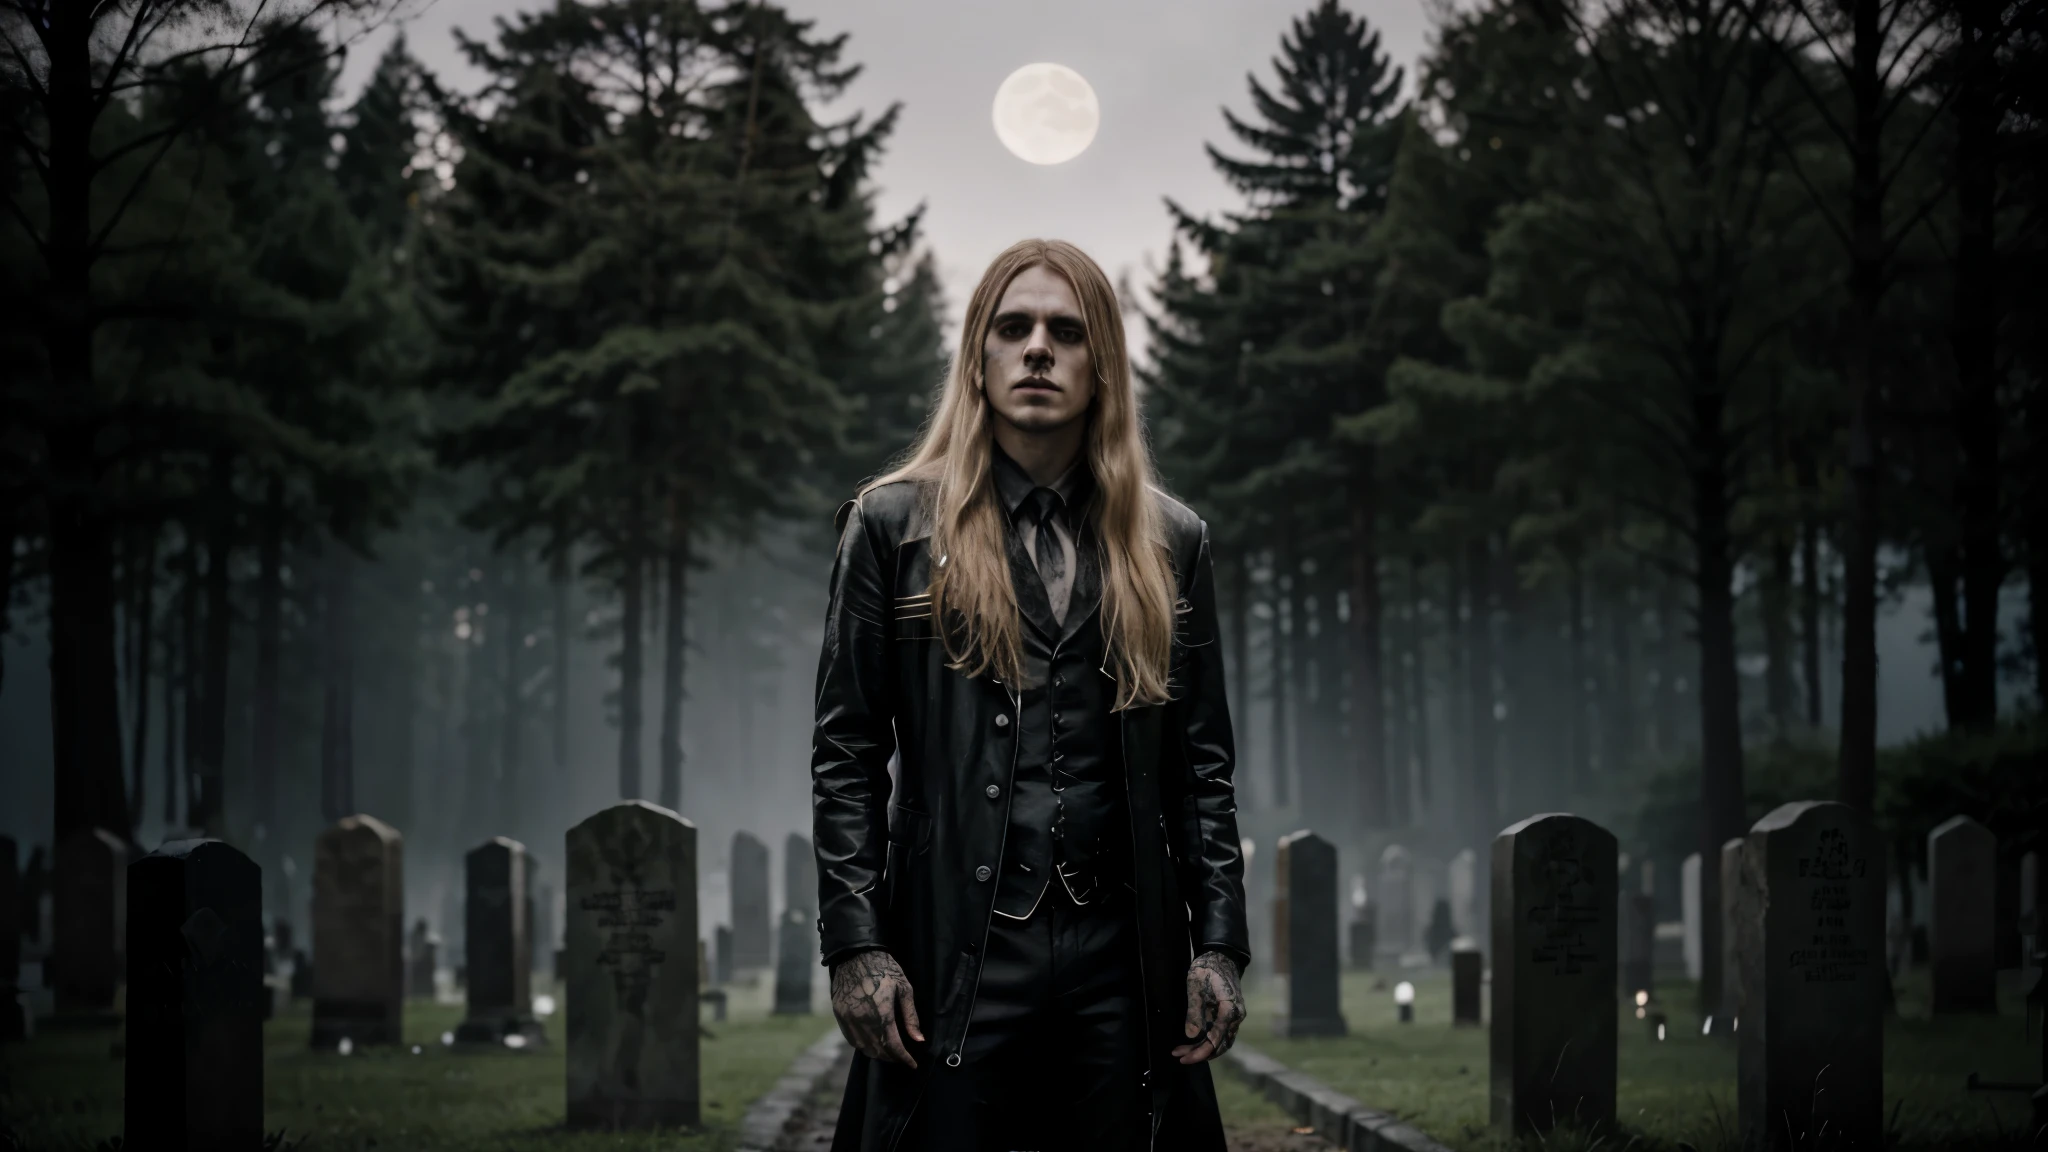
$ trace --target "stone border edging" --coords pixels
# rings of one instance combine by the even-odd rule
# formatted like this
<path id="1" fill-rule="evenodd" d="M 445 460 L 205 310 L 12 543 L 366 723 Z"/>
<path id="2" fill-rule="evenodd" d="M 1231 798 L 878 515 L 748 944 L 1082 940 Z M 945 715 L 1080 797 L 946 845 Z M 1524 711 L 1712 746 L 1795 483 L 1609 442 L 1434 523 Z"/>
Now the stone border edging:
<path id="1" fill-rule="evenodd" d="M 1241 1079 L 1288 1113 L 1345 1152 L 1450 1152 L 1447 1148 L 1392 1115 L 1369 1108 L 1305 1074 L 1292 1069 L 1239 1042 L 1222 1059 Z"/>
<path id="2" fill-rule="evenodd" d="M 740 1123 L 737 1152 L 770 1152 L 780 1144 L 791 1121 L 798 1117 L 832 1070 L 847 1045 L 836 1027 L 799 1055 L 770 1090 L 750 1106 Z"/>

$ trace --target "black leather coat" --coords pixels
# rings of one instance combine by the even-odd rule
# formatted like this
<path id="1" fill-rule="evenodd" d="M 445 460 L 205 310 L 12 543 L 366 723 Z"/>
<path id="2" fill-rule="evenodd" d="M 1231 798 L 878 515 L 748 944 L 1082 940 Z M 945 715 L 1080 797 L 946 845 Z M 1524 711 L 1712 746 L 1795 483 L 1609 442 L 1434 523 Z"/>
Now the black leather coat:
<path id="1" fill-rule="evenodd" d="M 834 1148 L 840 1152 L 893 1150 L 931 1073 L 959 1053 L 973 1006 L 996 886 L 984 878 L 1000 867 L 1009 806 L 985 799 L 986 784 L 1000 780 L 1005 798 L 1015 769 L 1018 697 L 991 675 L 971 679 L 949 669 L 929 606 L 929 519 L 918 486 L 907 482 L 880 487 L 843 507 L 818 680 L 813 756 L 814 822 L 824 960 L 828 965 L 861 949 L 886 947 L 907 972 L 927 1043 L 910 1046 L 920 1069 L 856 1058 Z M 1119 726 L 1140 940 L 1156 1148 L 1224 1149 L 1208 1067 L 1183 1067 L 1167 1053 L 1184 1039 L 1186 969 L 1196 950 L 1215 948 L 1248 962 L 1249 948 L 1233 785 L 1234 751 L 1225 693 L 1206 526 L 1189 508 L 1160 494 L 1177 590 L 1169 702 L 1086 719 Z M 1044 668 L 1044 639 L 1026 627 L 1027 663 Z M 892 789 L 889 761 L 899 753 L 898 779 Z"/>

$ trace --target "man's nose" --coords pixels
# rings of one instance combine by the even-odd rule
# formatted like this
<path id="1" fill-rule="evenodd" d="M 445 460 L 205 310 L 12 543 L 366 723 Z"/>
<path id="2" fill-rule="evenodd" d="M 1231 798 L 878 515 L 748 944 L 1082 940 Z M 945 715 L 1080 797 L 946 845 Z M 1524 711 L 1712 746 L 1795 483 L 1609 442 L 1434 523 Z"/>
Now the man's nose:
<path id="1" fill-rule="evenodd" d="M 1042 332 L 1034 332 L 1032 339 L 1028 342 L 1023 356 L 1026 367 L 1034 371 L 1041 371 L 1052 367 L 1053 355 L 1048 342 Z"/>

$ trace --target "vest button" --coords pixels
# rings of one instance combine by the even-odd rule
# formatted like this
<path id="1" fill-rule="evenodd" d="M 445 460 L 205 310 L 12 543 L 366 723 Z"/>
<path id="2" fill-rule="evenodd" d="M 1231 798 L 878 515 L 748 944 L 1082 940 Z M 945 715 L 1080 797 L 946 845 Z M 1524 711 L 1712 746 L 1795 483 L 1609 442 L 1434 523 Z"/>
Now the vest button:
<path id="1" fill-rule="evenodd" d="M 992 800 L 998 798 L 1000 794 L 1000 788 L 996 785 L 990 784 L 985 787 L 985 795 Z"/>
<path id="2" fill-rule="evenodd" d="M 989 880 L 992 874 L 992 870 L 988 866 L 984 865 L 977 868 L 975 874 L 977 881 L 985 882 Z"/>
<path id="3" fill-rule="evenodd" d="M 994 722 L 997 728 L 1006 728 L 1009 723 L 1009 718 L 1007 714 L 998 714 L 995 718 Z"/>

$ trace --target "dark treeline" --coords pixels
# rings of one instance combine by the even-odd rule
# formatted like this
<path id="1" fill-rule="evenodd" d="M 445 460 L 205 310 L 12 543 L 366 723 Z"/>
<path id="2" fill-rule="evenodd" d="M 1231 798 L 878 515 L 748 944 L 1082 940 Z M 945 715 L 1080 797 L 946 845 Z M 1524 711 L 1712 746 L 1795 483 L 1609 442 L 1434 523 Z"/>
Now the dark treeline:
<path id="1" fill-rule="evenodd" d="M 815 118 L 855 74 L 842 49 L 765 1 L 579 0 L 516 16 L 462 45 L 483 86 L 455 93 L 395 44 L 352 101 L 334 90 L 341 32 L 389 13 L 329 0 L 236 24 L 217 3 L 6 1 L 0 248 L 0 601 L 49 636 L 56 831 L 195 827 L 253 845 L 266 865 L 326 819 L 369 809 L 449 850 L 490 833 L 558 833 L 584 779 L 694 813 L 685 743 L 756 774 L 766 746 L 807 740 L 806 672 L 830 506 L 910 439 L 943 366 L 940 289 L 911 217 L 877 222 L 866 179 L 896 120 Z M 1949 794 L 1894 786 L 1876 751 L 1879 604 L 1910 587 L 1931 592 L 1942 699 L 1958 734 L 1997 737 L 2001 698 L 2043 700 L 2048 550 L 2042 474 L 2044 4 L 2031 0 L 1492 0 L 1446 12 L 1409 88 L 1364 21 L 1326 0 L 1296 21 L 1214 162 L 1246 204 L 1216 220 L 1183 212 L 1145 312 L 1147 416 L 1166 479 L 1208 517 L 1216 545 L 1249 832 L 1274 811 L 1302 817 L 1352 851 L 1398 832 L 1447 851 L 1483 847 L 1506 821 L 1553 808 L 1665 828 L 1709 858 L 1755 814 L 1762 765 L 1828 741 L 1829 793 L 1869 810 L 1955 808 Z M 1999 595 L 2025 587 L 2023 626 L 2000 630 Z M 1706 915 L 1707 998 L 1715 997 L 1718 917 Z M 590 716 L 611 728 L 605 763 L 593 762 Z"/>
<path id="2" fill-rule="evenodd" d="M 1176 210 L 1179 240 L 1158 284 L 1149 412 L 1167 476 L 1206 513 L 1215 534 L 1242 733 L 1262 697 L 1244 803 L 1287 806 L 1326 831 L 1435 827 L 1445 850 L 1482 849 L 1505 823 L 1541 811 L 1630 812 L 1660 767 L 1692 764 L 1691 842 L 1657 851 L 1706 856 L 1749 825 L 1744 750 L 1834 738 L 1838 778 L 1821 793 L 1872 810 L 1876 800 L 1877 604 L 1908 583 L 1931 589 L 1943 697 L 1952 730 L 1992 731 L 2002 677 L 2040 703 L 2048 530 L 2042 475 L 2044 55 L 2044 5 L 1955 0 L 1498 0 L 1444 12 L 1409 99 L 1370 25 L 1327 0 L 1291 26 L 1270 88 L 1253 81 L 1251 116 L 1225 115 L 1237 149 L 1209 153 L 1248 206 L 1217 221 Z M 1999 631 L 1999 593 L 2023 577 L 2032 625 Z M 1707 914 L 1705 1003 L 1715 1003 L 1718 918 Z M 1706 868 L 1704 904 L 1717 907 L 1717 869 Z"/>
<path id="3" fill-rule="evenodd" d="M 571 766 L 573 698 L 588 684 L 616 730 L 617 793 L 683 806 L 683 687 L 692 650 L 754 670 L 778 666 L 787 580 L 771 579 L 798 545 L 820 554 L 832 503 L 911 436 L 943 364 L 938 287 L 912 216 L 877 222 L 867 178 L 896 116 L 823 123 L 813 114 L 856 75 L 841 49 L 770 3 L 576 2 L 517 16 L 461 47 L 487 79 L 476 92 L 449 91 L 395 42 L 352 101 L 335 90 L 344 30 L 390 13 L 331 4 L 285 9 L 116 3 L 6 6 L 3 269 L 6 430 L 0 449 L 0 601 L 49 636 L 55 832 L 194 828 L 251 846 L 268 871 L 322 823 L 368 809 L 448 850 L 509 830 L 559 832 Z M 693 628 L 686 616 L 699 574 L 744 618 Z M 750 706 L 759 678 L 735 671 L 702 693 L 713 707 Z"/>

